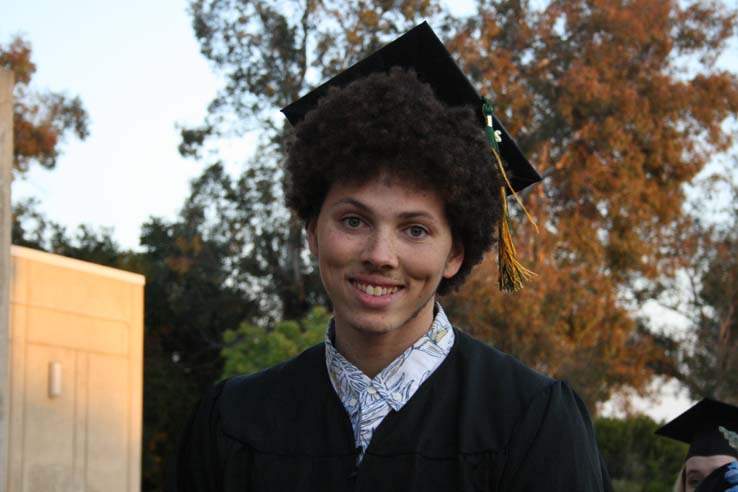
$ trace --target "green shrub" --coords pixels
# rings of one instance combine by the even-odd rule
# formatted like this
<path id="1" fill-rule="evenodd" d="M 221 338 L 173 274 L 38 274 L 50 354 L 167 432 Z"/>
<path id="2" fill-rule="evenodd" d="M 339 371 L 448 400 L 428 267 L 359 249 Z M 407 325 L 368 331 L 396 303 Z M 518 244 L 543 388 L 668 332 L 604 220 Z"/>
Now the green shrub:
<path id="1" fill-rule="evenodd" d="M 594 423 L 599 445 L 610 474 L 615 492 L 671 492 L 674 482 L 683 462 L 687 449 L 686 445 L 654 434 L 655 430 L 661 425 L 647 416 L 635 416 L 624 419 L 606 418 L 597 418 Z"/>
<path id="2" fill-rule="evenodd" d="M 324 340 L 326 330 L 330 315 L 324 307 L 314 307 L 305 317 L 297 321 L 291 320 L 277 322 L 272 329 L 263 328 L 252 324 L 244 323 L 234 330 L 226 330 L 223 336 L 225 348 L 221 350 L 221 355 L 224 360 L 224 368 L 222 379 L 236 375 L 253 373 L 279 363 L 297 355 L 306 349 Z"/>

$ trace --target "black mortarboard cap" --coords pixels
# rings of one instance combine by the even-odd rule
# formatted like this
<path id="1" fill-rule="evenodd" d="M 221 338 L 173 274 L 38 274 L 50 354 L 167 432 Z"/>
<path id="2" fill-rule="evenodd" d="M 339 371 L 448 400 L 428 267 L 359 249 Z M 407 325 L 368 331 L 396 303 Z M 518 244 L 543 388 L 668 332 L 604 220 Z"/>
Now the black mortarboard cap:
<path id="1" fill-rule="evenodd" d="M 714 400 L 705 398 L 660 428 L 656 430 L 656 434 L 687 443 L 689 447 L 687 457 L 696 456 L 728 455 L 738 457 L 738 451 L 730 445 L 727 439 L 720 430 L 721 426 L 733 432 L 738 432 L 738 407 Z"/>
<path id="2" fill-rule="evenodd" d="M 482 99 L 452 58 L 450 54 L 428 24 L 424 22 L 403 35 L 347 69 L 288 106 L 281 110 L 293 126 L 297 125 L 309 111 L 317 107 L 319 99 L 326 94 L 331 87 L 343 87 L 353 81 L 374 73 L 388 72 L 391 68 L 396 66 L 414 70 L 420 80 L 430 85 L 438 99 L 450 107 L 467 106 L 473 109 L 477 114 L 480 127 L 484 125 L 485 120 L 482 110 Z M 497 118 L 493 117 L 493 130 L 498 130 L 502 140 L 499 144 L 500 153 L 505 165 L 505 171 L 512 187 L 517 192 L 542 179 L 525 157 L 514 140 Z"/>

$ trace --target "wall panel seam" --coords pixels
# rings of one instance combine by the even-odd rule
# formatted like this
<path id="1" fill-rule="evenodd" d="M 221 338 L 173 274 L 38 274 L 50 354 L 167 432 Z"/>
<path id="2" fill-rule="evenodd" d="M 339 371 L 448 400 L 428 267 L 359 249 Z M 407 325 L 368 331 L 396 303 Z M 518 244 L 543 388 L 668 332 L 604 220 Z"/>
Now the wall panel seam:
<path id="1" fill-rule="evenodd" d="M 11 301 L 11 305 L 25 306 L 31 308 L 39 309 L 56 312 L 64 314 L 79 316 L 87 318 L 91 318 L 96 320 L 114 322 L 125 323 L 131 318 L 128 316 L 124 317 L 114 318 L 96 315 L 81 311 L 69 310 L 64 309 L 54 306 L 32 303 Z"/>

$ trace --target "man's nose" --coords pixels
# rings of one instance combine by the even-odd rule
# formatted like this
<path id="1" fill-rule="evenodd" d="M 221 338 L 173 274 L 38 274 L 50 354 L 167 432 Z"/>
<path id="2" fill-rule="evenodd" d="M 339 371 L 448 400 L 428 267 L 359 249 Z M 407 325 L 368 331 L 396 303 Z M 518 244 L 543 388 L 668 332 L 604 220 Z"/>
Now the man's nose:
<path id="1" fill-rule="evenodd" d="M 362 255 L 362 261 L 369 264 L 375 268 L 383 269 L 394 268 L 398 266 L 397 244 L 396 239 L 392 231 L 385 228 L 377 228 L 368 236 Z"/>

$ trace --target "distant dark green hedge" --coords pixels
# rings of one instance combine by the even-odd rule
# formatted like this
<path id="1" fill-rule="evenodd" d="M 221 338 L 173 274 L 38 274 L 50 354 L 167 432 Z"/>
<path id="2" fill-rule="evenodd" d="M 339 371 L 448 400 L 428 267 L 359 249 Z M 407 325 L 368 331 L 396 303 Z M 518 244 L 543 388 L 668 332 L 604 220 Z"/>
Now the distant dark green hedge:
<path id="1" fill-rule="evenodd" d="M 655 435 L 654 431 L 661 425 L 647 416 L 636 416 L 625 419 L 605 418 L 596 418 L 594 422 L 598 442 L 609 471 L 616 492 L 671 492 L 675 481 L 687 451 L 686 445 Z"/>

